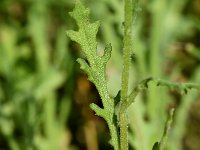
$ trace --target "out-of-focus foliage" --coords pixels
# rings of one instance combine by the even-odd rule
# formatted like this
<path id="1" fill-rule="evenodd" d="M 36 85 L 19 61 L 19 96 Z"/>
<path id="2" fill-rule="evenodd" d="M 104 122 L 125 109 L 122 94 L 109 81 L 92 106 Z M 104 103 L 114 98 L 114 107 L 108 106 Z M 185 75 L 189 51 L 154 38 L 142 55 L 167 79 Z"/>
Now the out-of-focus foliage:
<path id="1" fill-rule="evenodd" d="M 69 41 L 65 34 L 65 30 L 75 27 L 74 21 L 69 16 L 67 12 L 71 11 L 74 5 L 74 1 L 70 0 L 1 0 L 0 5 L 0 149 L 11 150 L 24 150 L 35 149 L 44 150 L 87 149 L 91 150 L 104 149 L 111 149 L 106 143 L 109 138 L 106 127 L 103 121 L 94 117 L 87 105 L 95 100 L 98 103 L 99 98 L 93 85 L 87 81 L 84 75 L 76 67 L 76 58 L 80 55 L 79 48 L 75 43 Z M 160 77 L 174 81 L 189 81 L 200 82 L 200 4 L 199 0 L 140 0 L 138 16 L 133 27 L 134 32 L 133 63 L 130 86 L 142 79 L 149 76 L 153 76 Z M 164 88 L 157 90 L 154 85 L 150 85 L 150 89 L 138 97 L 136 101 L 129 110 L 130 126 L 130 148 L 146 150 L 151 148 L 155 142 L 161 138 L 164 128 L 168 108 L 176 106 L 175 118 L 172 130 L 169 134 L 167 145 L 169 150 L 178 150 L 184 149 L 195 150 L 200 149 L 199 141 L 200 139 L 198 127 L 200 123 L 199 107 L 199 93 L 195 91 L 191 91 L 186 95 L 182 95 Z M 113 48 L 111 59 L 108 64 L 107 71 L 108 85 L 111 96 L 115 96 L 120 88 L 121 79 L 122 59 L 121 54 L 122 50 L 123 16 L 123 4 L 122 0 L 84 0 L 85 5 L 91 9 L 91 15 L 94 20 L 100 20 L 100 30 L 98 33 L 98 53 L 102 54 L 103 48 L 107 43 L 111 43 Z"/>
<path id="2" fill-rule="evenodd" d="M 68 3 L 61 2 L 66 5 L 57 5 L 52 1 L 23 1 L 1 0 L 0 21 L 0 149 L 8 149 L 17 150 L 24 149 L 28 150 L 35 149 L 39 149 L 43 150 L 50 149 L 69 149 L 70 141 L 71 138 L 69 130 L 66 124 L 70 111 L 72 91 L 72 87 L 68 86 L 73 83 L 70 81 L 66 84 L 70 77 L 73 76 L 74 61 L 71 53 L 68 49 L 68 41 L 63 33 L 64 33 L 66 27 L 65 14 Z M 53 13 L 52 9 L 57 9 L 57 11 Z"/>

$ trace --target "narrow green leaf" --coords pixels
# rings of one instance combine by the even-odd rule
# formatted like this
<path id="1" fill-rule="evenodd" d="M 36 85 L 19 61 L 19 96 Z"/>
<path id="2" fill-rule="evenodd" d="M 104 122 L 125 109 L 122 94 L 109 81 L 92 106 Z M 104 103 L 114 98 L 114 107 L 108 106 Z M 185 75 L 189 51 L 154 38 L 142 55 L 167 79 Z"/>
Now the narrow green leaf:
<path id="1" fill-rule="evenodd" d="M 104 118 L 106 117 L 105 111 L 97 105 L 93 103 L 91 105 L 90 103 L 90 108 L 97 113 L 95 114 L 99 116 L 101 117 Z"/>

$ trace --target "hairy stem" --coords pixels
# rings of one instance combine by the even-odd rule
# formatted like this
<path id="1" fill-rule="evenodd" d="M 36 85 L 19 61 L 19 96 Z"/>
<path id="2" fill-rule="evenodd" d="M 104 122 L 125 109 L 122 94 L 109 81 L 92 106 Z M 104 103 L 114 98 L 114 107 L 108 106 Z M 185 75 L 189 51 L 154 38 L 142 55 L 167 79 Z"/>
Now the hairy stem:
<path id="1" fill-rule="evenodd" d="M 120 150 L 128 150 L 128 128 L 127 119 L 126 112 L 120 112 L 119 118 L 120 130 Z"/>
<path id="2" fill-rule="evenodd" d="M 125 20 L 124 37 L 124 42 L 123 59 L 123 64 L 122 81 L 122 85 L 121 100 L 125 101 L 127 96 L 128 88 L 129 69 L 130 65 L 131 46 L 131 35 L 132 19 L 132 0 L 125 0 L 125 4 L 124 8 L 125 14 Z"/>
<path id="3" fill-rule="evenodd" d="M 131 35 L 131 31 L 133 18 L 132 9 L 132 0 L 125 0 L 124 10 L 125 14 L 125 19 L 124 38 L 124 43 L 123 58 L 124 62 L 123 65 L 122 80 L 122 84 L 121 101 L 122 103 L 126 101 L 127 100 L 128 86 L 129 73 L 130 61 L 131 51 L 132 43 L 131 45 L 132 40 Z M 127 133 L 128 126 L 127 128 L 128 124 L 126 114 L 126 110 L 120 110 L 119 118 L 120 134 L 120 149 L 123 150 L 127 150 L 128 148 L 128 131 Z"/>
<path id="4" fill-rule="evenodd" d="M 120 150 L 119 147 L 118 134 L 116 126 L 112 123 L 110 122 L 106 122 L 108 123 L 109 131 L 110 129 L 111 139 L 111 144 L 114 148 L 114 150 Z"/>

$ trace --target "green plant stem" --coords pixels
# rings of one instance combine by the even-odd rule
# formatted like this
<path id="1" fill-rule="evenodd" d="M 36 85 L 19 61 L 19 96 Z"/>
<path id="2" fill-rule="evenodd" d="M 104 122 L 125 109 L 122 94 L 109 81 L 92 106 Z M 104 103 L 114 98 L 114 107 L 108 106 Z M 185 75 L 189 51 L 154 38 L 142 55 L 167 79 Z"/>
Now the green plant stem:
<path id="1" fill-rule="evenodd" d="M 147 89 L 148 87 L 148 83 L 152 81 L 156 83 L 157 86 L 164 86 L 169 88 L 178 90 L 182 93 L 188 94 L 187 93 L 187 91 L 191 89 L 195 89 L 200 90 L 200 84 L 192 83 L 178 83 L 160 79 L 158 78 L 150 77 L 143 80 L 139 83 L 138 83 L 129 96 L 128 96 L 126 101 L 124 101 L 120 102 L 119 125 L 120 123 L 120 146 L 121 150 L 127 150 L 128 146 L 127 129 L 127 124 L 126 111 L 128 108 L 134 101 L 137 95 L 143 90 Z M 163 136 L 160 143 L 157 143 L 157 145 L 161 150 L 166 140 L 168 132 L 172 122 L 172 118 L 174 113 L 174 109 L 173 108 L 170 112 L 170 115 L 168 120 L 167 125 L 165 128 Z"/>
<path id="2" fill-rule="evenodd" d="M 132 9 L 132 0 L 125 0 L 124 10 L 125 14 L 125 19 L 124 38 L 124 43 L 123 58 L 124 62 L 123 64 L 122 81 L 121 100 L 122 104 L 127 100 L 128 86 L 129 73 L 130 61 L 131 51 L 132 43 L 131 45 L 132 40 L 131 35 L 131 31 L 133 18 Z M 128 134 L 127 130 L 128 128 L 128 124 L 126 114 L 126 110 L 121 109 L 120 112 L 119 117 L 120 135 L 120 149 L 123 150 L 127 150 L 128 148 Z"/>
<path id="3" fill-rule="evenodd" d="M 124 111 L 127 110 L 129 106 L 133 103 L 137 95 L 143 90 L 147 89 L 148 87 L 148 83 L 152 81 L 156 83 L 157 86 L 163 86 L 167 87 L 171 89 L 179 90 L 182 94 L 183 93 L 187 94 L 187 91 L 191 89 L 195 89 L 200 90 L 200 84 L 194 83 L 178 83 L 165 80 L 157 78 L 152 77 L 148 77 L 150 78 L 147 78 L 143 80 L 139 83 L 136 86 L 131 93 L 127 98 L 127 101 L 126 101 L 122 104 L 120 109 L 122 110 L 120 111 Z"/>
<path id="4" fill-rule="evenodd" d="M 128 150 L 128 128 L 127 119 L 126 112 L 120 112 L 119 120 L 120 128 L 120 150 Z"/>
<path id="5" fill-rule="evenodd" d="M 114 148 L 114 150 L 120 150 L 119 147 L 118 133 L 117 130 L 116 126 L 111 122 L 109 121 L 107 121 L 111 136 L 111 144 Z"/>
<path id="6" fill-rule="evenodd" d="M 165 146 L 166 140 L 167 142 L 168 135 L 172 125 L 174 114 L 175 109 L 173 107 L 170 111 L 167 122 L 166 123 L 163 135 L 160 142 L 159 143 L 159 150 L 163 150 Z"/>
<path id="7" fill-rule="evenodd" d="M 121 100 L 125 101 L 127 96 L 128 88 L 129 69 L 130 65 L 131 46 L 131 36 L 132 20 L 132 0 L 125 0 L 125 4 L 124 8 L 125 14 L 125 19 L 124 38 L 124 42 L 123 59 L 124 63 L 123 64 L 122 81 L 122 85 Z"/>

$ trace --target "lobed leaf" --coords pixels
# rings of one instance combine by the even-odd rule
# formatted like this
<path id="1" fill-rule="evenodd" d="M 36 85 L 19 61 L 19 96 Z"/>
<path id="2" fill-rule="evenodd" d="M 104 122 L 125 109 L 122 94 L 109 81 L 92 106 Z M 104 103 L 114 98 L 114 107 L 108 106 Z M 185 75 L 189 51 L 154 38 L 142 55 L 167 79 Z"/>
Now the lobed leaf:
<path id="1" fill-rule="evenodd" d="M 66 32 L 67 34 L 71 39 L 72 40 L 80 44 L 80 45 L 88 60 L 90 64 L 90 65 L 94 65 L 94 63 L 93 59 L 96 58 L 96 50 L 97 46 L 96 37 L 98 31 L 99 25 L 99 21 L 92 23 L 89 22 L 89 9 L 85 8 L 80 2 L 81 1 L 77 1 L 74 9 L 70 14 L 75 20 L 79 28 L 79 30 L 77 31 L 73 31 L 71 30 Z"/>
<path id="2" fill-rule="evenodd" d="M 106 75 L 106 65 L 111 56 L 112 47 L 110 43 L 107 45 L 104 51 L 104 55 L 102 56 L 98 56 L 96 51 L 97 49 L 97 42 L 96 37 L 98 30 L 99 26 L 99 22 L 97 21 L 93 23 L 90 23 L 89 18 L 89 10 L 84 7 L 80 2 L 81 1 L 77 1 L 74 9 L 70 14 L 75 20 L 79 28 L 78 31 L 67 31 L 67 35 L 74 41 L 80 44 L 81 48 L 85 55 L 88 62 L 88 63 L 83 59 L 79 58 L 77 60 L 81 66 L 80 66 L 82 70 L 84 70 L 87 74 L 90 81 L 94 83 L 99 93 L 102 100 L 103 106 L 103 108 L 101 108 L 95 104 L 90 105 L 91 109 L 95 111 L 97 116 L 103 117 L 106 121 L 108 125 L 111 135 L 111 142 L 114 148 L 114 149 L 118 150 L 119 148 L 118 139 L 118 132 L 116 127 L 114 117 L 115 119 L 114 112 L 115 110 L 114 99 L 111 98 L 108 92 L 107 86 Z"/>

